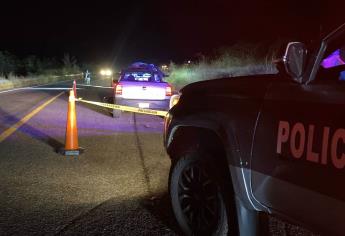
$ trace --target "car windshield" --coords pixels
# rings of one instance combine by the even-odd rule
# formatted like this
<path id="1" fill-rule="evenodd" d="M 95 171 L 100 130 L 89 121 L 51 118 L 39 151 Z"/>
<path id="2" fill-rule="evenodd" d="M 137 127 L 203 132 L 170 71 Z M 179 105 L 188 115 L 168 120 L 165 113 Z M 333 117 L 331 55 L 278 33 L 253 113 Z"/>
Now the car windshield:
<path id="1" fill-rule="evenodd" d="M 125 81 L 140 82 L 163 82 L 161 77 L 158 74 L 149 72 L 147 71 L 130 71 L 132 72 L 127 72 L 123 73 L 121 77 L 121 81 Z"/>

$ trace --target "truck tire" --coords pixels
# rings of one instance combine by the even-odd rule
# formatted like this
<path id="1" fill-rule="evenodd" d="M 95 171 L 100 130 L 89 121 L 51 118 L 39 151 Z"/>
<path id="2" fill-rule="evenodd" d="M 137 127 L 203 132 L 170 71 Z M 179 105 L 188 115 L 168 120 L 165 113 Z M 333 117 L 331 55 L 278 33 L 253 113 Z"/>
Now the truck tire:
<path id="1" fill-rule="evenodd" d="M 194 152 L 183 155 L 175 160 L 170 170 L 169 185 L 169 189 L 172 207 L 175 216 L 178 223 L 184 234 L 189 235 L 237 235 L 237 224 L 235 206 L 229 207 L 231 196 L 226 188 L 220 172 L 221 168 L 218 168 L 204 153 Z"/>

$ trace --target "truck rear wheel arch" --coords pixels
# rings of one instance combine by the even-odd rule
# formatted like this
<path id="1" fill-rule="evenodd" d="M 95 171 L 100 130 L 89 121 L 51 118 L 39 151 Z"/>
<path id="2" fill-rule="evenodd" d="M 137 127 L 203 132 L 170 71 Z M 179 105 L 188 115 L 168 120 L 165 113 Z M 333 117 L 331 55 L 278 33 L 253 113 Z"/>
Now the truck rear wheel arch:
<path id="1" fill-rule="evenodd" d="M 185 161 L 197 159 L 198 160 L 205 160 L 200 163 L 209 163 L 207 168 L 211 176 L 218 176 L 216 183 L 217 182 L 222 190 L 222 195 L 225 199 L 224 203 L 226 206 L 226 211 L 229 218 L 227 218 L 230 226 L 229 230 L 233 233 L 237 232 L 237 221 L 235 203 L 234 195 L 231 178 L 225 152 L 224 147 L 218 135 L 214 131 L 203 128 L 187 127 L 181 127 L 174 133 L 174 137 L 170 145 L 168 151 L 173 163 L 171 171 L 170 170 L 169 185 L 170 192 L 173 196 L 177 195 L 176 191 L 171 191 L 171 189 L 175 189 L 176 181 L 176 175 L 171 174 L 176 172 L 175 167 L 181 165 L 181 159 Z M 181 214 L 176 214 L 179 215 L 178 219 L 181 219 Z M 173 185 L 170 182 L 174 178 Z M 176 198 L 174 199 L 177 206 Z M 174 208 L 178 213 L 179 212 Z"/>
<path id="2" fill-rule="evenodd" d="M 181 126 L 173 133 L 173 137 L 167 150 L 173 164 L 177 162 L 180 157 L 185 156 L 194 152 L 205 152 L 216 161 L 216 165 L 220 170 L 222 176 L 225 180 L 228 193 L 234 197 L 233 202 L 237 202 L 235 204 L 237 209 L 238 225 L 240 234 L 244 233 L 246 235 L 256 235 L 258 228 L 258 213 L 246 207 L 247 205 L 238 199 L 237 195 L 234 190 L 235 186 L 233 185 L 232 178 L 229 166 L 229 161 L 225 147 L 225 146 L 220 137 L 216 132 L 210 129 L 190 126 Z"/>

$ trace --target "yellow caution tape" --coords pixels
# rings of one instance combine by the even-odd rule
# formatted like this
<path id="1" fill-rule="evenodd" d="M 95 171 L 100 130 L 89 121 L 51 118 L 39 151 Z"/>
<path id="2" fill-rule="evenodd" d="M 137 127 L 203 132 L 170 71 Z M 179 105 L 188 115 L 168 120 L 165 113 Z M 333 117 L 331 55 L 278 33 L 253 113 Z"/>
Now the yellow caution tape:
<path id="1" fill-rule="evenodd" d="M 83 98 L 78 98 L 77 101 L 103 107 L 113 109 L 138 113 L 153 115 L 160 116 L 166 116 L 168 112 L 166 111 L 154 110 L 150 109 L 146 109 L 134 107 L 118 105 L 114 104 L 97 102 L 85 100 L 81 99 Z"/>

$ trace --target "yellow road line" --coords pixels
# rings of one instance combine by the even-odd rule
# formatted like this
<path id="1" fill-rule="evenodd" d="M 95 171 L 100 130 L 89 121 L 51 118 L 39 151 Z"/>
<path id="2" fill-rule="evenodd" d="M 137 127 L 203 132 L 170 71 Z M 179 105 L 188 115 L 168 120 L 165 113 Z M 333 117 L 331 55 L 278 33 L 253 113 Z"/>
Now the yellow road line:
<path id="1" fill-rule="evenodd" d="M 10 136 L 12 134 L 19 128 L 23 125 L 30 119 L 39 112 L 56 99 L 64 93 L 65 92 L 62 92 L 50 99 L 38 107 L 28 114 L 15 124 L 13 125 L 2 133 L 0 135 L 0 143 Z"/>

